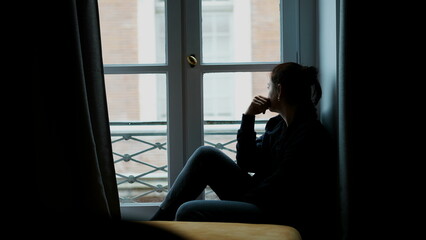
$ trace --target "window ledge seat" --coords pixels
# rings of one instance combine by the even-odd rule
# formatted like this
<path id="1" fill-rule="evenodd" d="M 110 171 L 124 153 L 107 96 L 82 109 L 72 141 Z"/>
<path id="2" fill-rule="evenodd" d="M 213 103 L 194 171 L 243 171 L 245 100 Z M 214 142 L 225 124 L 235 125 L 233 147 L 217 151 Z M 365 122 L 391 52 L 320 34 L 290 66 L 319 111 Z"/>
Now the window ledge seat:
<path id="1" fill-rule="evenodd" d="M 151 225 L 168 231 L 177 234 L 185 239 L 192 240 L 252 240 L 256 239 L 269 240 L 301 240 L 299 233 L 296 229 L 288 226 L 269 224 L 258 224 L 236 223 L 210 222 L 187 222 L 165 221 L 144 221 L 140 223 Z"/>

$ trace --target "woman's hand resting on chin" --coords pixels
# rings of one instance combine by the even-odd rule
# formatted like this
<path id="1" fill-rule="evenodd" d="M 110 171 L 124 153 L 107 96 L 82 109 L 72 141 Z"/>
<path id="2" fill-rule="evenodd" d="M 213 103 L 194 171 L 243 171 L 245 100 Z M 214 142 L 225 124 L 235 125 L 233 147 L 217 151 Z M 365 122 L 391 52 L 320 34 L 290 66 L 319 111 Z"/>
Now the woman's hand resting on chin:
<path id="1" fill-rule="evenodd" d="M 259 95 L 254 97 L 250 105 L 247 110 L 246 109 L 245 115 L 256 115 L 262 113 L 264 114 L 269 108 L 271 104 L 270 101 L 270 99 Z"/>

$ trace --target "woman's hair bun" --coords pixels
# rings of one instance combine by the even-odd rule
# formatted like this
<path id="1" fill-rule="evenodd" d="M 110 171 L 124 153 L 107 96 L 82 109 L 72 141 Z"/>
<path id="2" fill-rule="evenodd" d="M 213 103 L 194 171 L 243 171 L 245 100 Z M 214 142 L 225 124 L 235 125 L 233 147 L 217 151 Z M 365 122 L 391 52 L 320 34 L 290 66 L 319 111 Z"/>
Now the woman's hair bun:
<path id="1" fill-rule="evenodd" d="M 319 101 L 322 96 L 322 90 L 319 81 L 318 76 L 318 72 L 317 68 L 312 66 L 307 66 L 309 67 L 303 67 L 303 70 L 305 74 L 305 80 L 311 87 L 311 91 L 312 101 L 315 106 Z"/>

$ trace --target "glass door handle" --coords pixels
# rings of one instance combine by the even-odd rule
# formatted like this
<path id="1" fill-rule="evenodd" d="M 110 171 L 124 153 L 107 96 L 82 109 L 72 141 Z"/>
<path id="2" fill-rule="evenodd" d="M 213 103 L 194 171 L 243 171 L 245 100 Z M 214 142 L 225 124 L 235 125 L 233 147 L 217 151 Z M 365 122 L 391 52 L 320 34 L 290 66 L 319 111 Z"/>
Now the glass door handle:
<path id="1" fill-rule="evenodd" d="M 198 63 L 197 58 L 193 55 L 187 56 L 187 61 L 192 68 L 196 66 Z"/>

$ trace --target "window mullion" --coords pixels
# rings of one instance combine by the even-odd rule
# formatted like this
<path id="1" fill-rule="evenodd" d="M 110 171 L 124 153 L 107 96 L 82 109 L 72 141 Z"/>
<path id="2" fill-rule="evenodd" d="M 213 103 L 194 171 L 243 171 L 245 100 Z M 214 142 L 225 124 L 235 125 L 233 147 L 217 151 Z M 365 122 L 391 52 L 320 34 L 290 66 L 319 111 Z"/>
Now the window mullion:
<path id="1" fill-rule="evenodd" d="M 168 66 L 168 82 L 167 86 L 168 116 L 168 155 L 169 186 L 171 186 L 182 168 L 183 168 L 185 156 L 184 125 L 184 100 L 182 60 L 183 59 L 182 44 L 182 33 L 183 29 L 182 16 L 182 9 L 183 7 L 181 1 L 166 1 L 166 27 L 167 31 L 166 36 L 166 55 Z"/>
<path id="2" fill-rule="evenodd" d="M 190 66 L 185 60 L 182 65 L 185 75 L 183 80 L 185 95 L 184 107 L 185 127 L 185 151 L 186 159 L 188 159 L 195 149 L 204 144 L 203 143 L 203 98 L 202 73 L 199 64 L 194 67 Z M 202 58 L 201 43 L 201 0 L 184 0 L 185 5 L 184 9 L 184 33 L 183 31 L 184 43 L 183 48 L 184 54 L 183 59 L 190 55 L 194 55 L 200 64 Z"/>

